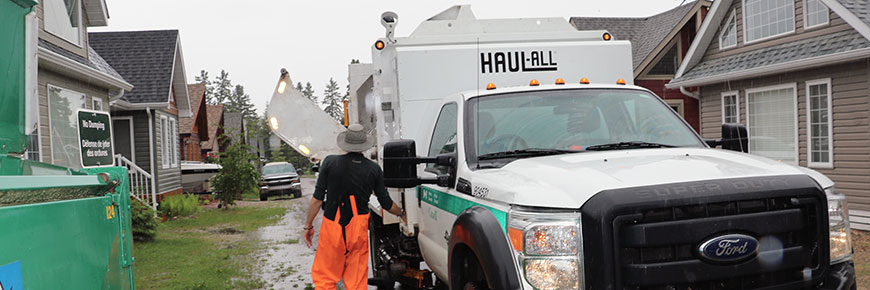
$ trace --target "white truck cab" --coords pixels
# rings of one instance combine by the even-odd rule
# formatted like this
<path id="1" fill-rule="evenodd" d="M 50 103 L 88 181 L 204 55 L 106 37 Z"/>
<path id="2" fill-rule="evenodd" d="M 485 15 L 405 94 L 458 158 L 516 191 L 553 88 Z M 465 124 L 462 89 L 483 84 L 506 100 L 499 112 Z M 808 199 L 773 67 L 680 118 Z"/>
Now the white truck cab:
<path id="1" fill-rule="evenodd" d="M 576 31 L 563 19 L 476 20 L 467 6 L 456 6 L 425 21 L 409 37 L 399 38 L 392 34 L 399 17 L 390 11 L 381 16 L 388 33 L 372 45 L 373 65 L 351 65 L 350 121 L 371 128 L 379 141 L 369 154 L 381 164 L 392 196 L 409 214 L 405 223 L 384 212 L 373 198 L 370 239 L 373 273 L 371 283 L 391 288 L 396 281 L 419 288 L 494 289 L 855 289 L 845 198 L 835 191 L 831 180 L 815 171 L 744 153 L 748 150 L 746 128 L 737 124 L 723 124 L 723 140 L 702 140 L 675 112 L 649 90 L 632 85 L 630 43 L 613 39 L 607 31 Z M 303 97 L 291 88 L 281 92 L 281 82 L 291 82 L 284 73 L 267 113 L 276 135 L 315 160 L 334 150 L 309 147 L 318 140 L 307 135 L 341 131 L 339 123 L 325 120 L 317 132 L 291 125 L 317 110 L 298 101 L 294 108 L 286 104 Z"/>

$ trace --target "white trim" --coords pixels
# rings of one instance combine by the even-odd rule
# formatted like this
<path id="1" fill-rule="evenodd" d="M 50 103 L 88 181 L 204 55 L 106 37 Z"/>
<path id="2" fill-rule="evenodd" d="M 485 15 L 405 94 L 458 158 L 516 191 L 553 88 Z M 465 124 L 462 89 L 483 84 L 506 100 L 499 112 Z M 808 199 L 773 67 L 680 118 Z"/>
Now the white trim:
<path id="1" fill-rule="evenodd" d="M 822 79 L 812 80 L 806 82 L 806 88 L 805 92 L 806 98 L 806 125 L 807 133 L 806 137 L 807 141 L 807 167 L 817 168 L 832 169 L 834 168 L 834 158 L 833 154 L 834 150 L 833 134 L 832 103 L 831 78 L 826 78 Z M 812 138 L 810 110 L 811 110 L 810 93 L 810 86 L 821 84 L 827 85 L 827 97 L 828 137 L 828 162 L 812 162 Z"/>
<path id="2" fill-rule="evenodd" d="M 93 109 L 97 111 L 106 111 L 108 112 L 110 110 L 105 110 L 104 106 L 102 105 L 104 104 L 103 100 L 99 97 L 92 97 L 91 104 L 92 109 Z M 96 103 L 99 103 L 100 107 L 99 110 L 95 108 Z"/>
<path id="3" fill-rule="evenodd" d="M 87 32 L 85 31 L 84 18 L 82 14 L 83 9 L 82 8 L 83 2 L 79 0 L 76 0 L 77 2 L 79 20 L 78 23 L 78 43 L 74 43 L 66 38 L 51 31 L 44 25 L 42 30 L 53 36 L 70 44 L 74 45 L 79 48 L 84 48 L 84 37 L 82 37 L 83 31 L 86 36 Z M 45 14 L 45 8 L 46 4 L 43 3 L 43 22 L 49 19 Z M 62 0 L 54 0 L 57 1 L 64 1 Z M 39 2 L 46 2 L 44 0 Z"/>
<path id="4" fill-rule="evenodd" d="M 663 100 L 669 107 L 672 106 L 676 106 L 677 108 L 676 112 L 677 112 L 680 117 L 684 119 L 685 117 L 685 108 L 684 100 L 680 99 L 663 99 Z"/>
<path id="5" fill-rule="evenodd" d="M 110 102 L 110 106 L 126 110 L 134 110 L 138 109 L 143 110 L 150 109 L 155 107 L 160 108 L 170 109 L 172 105 L 168 102 L 150 103 L 132 103 L 119 99 Z"/>
<path id="6" fill-rule="evenodd" d="M 169 117 L 168 120 L 169 120 L 168 129 L 170 132 L 171 139 L 169 139 L 170 144 L 169 148 L 171 152 L 170 156 L 170 164 L 171 168 L 177 168 L 179 165 L 179 157 L 178 150 L 179 152 L 178 143 L 178 133 L 177 126 L 178 124 L 177 119 Z"/>
<path id="7" fill-rule="evenodd" d="M 794 110 L 793 114 L 794 118 L 794 128 L 795 132 L 794 141 L 794 155 L 795 161 L 794 165 L 798 165 L 800 160 L 799 157 L 799 135 L 798 114 L 797 87 L 797 83 L 789 83 L 785 84 L 761 87 L 751 88 L 745 90 L 746 98 L 746 121 L 747 135 L 751 137 L 752 135 L 750 131 L 751 127 L 750 122 L 750 112 L 749 107 L 750 99 L 749 101 L 750 94 L 754 93 L 777 90 L 784 89 L 792 89 L 793 91 Z M 749 153 L 753 153 L 751 148 L 752 142 L 749 142 Z"/>
<path id="8" fill-rule="evenodd" d="M 837 63 L 849 61 L 870 56 L 870 47 L 861 49 L 810 58 L 803 59 L 744 70 L 728 72 L 680 82 L 671 82 L 665 85 L 668 88 L 676 88 L 682 86 L 689 87 L 700 86 L 727 80 L 737 80 L 741 79 L 761 76 L 769 74 L 776 74 L 791 70 L 800 69 L 805 69 L 813 67 L 829 65 Z"/>
<path id="9" fill-rule="evenodd" d="M 824 6 L 828 13 L 827 14 L 827 19 L 824 23 L 820 23 L 815 25 L 809 26 L 807 25 L 808 21 L 808 15 L 807 4 L 808 0 L 803 0 L 803 17 L 804 31 L 808 30 L 820 28 L 824 26 L 828 26 L 830 23 L 830 8 L 829 8 L 820 0 L 815 0 L 817 1 Z"/>
<path id="10" fill-rule="evenodd" d="M 734 90 L 736 91 L 732 91 L 722 92 L 721 95 L 721 115 L 722 123 L 725 124 L 725 105 L 724 103 L 725 97 L 730 96 L 735 96 L 736 115 L 737 123 L 740 123 L 740 110 L 739 91 Z"/>
<path id="11" fill-rule="evenodd" d="M 795 14 L 794 3 L 792 3 L 792 10 L 791 8 L 793 26 L 791 30 L 777 34 L 764 37 L 752 40 L 747 40 L 747 33 L 746 14 L 747 16 L 746 9 L 746 0 L 741 0 L 742 4 L 741 9 L 742 7 L 743 35 L 743 41 L 744 45 L 746 45 L 763 41 L 783 36 L 795 33 L 796 29 L 796 18 Z"/>
<path id="12" fill-rule="evenodd" d="M 852 13 L 840 3 L 836 0 L 820 0 L 832 11 L 833 11 L 867 39 L 870 39 L 870 27 L 862 20 Z"/>
<path id="13" fill-rule="evenodd" d="M 724 50 L 732 48 L 737 47 L 738 39 L 736 34 L 737 30 L 736 18 L 737 14 L 736 12 L 736 8 L 732 10 L 730 16 L 725 19 L 728 19 L 724 22 L 726 25 L 732 21 L 730 20 L 735 20 L 734 24 L 734 28 L 735 40 L 734 44 L 729 46 L 725 47 L 722 46 L 722 38 L 723 34 L 725 31 L 723 26 L 720 27 L 720 32 L 717 39 L 719 50 Z"/>
<path id="14" fill-rule="evenodd" d="M 58 86 L 48 83 L 46 86 L 46 94 L 48 113 L 49 125 L 48 123 L 49 137 L 49 144 L 51 149 L 50 152 L 52 159 L 51 164 L 57 165 L 57 160 L 54 155 L 54 145 L 51 130 L 52 132 L 51 109 L 51 102 L 50 98 L 51 88 L 56 88 L 61 90 L 65 90 L 76 93 L 80 94 L 87 99 L 87 95 L 83 93 L 73 90 Z M 78 150 L 81 150 L 80 144 L 78 144 L 79 148 Z M 41 160 L 44 156 L 40 156 Z M 76 124 L 77 129 L 78 124 Z"/>
<path id="15" fill-rule="evenodd" d="M 168 119 L 166 115 L 160 113 L 159 119 L 160 123 L 159 124 L 160 136 L 161 168 L 165 169 L 169 168 L 170 164 L 168 157 L 169 156 L 168 147 L 168 141 L 166 137 L 168 135 L 166 131 L 168 131 Z"/>
<path id="16" fill-rule="evenodd" d="M 117 87 L 123 90 L 128 91 L 132 89 L 133 85 L 123 80 L 107 74 L 84 64 L 75 61 L 58 54 L 43 47 L 38 47 L 38 56 L 40 60 L 44 60 L 50 63 L 72 70 L 73 73 L 80 74 L 86 77 L 89 77 L 108 85 Z"/>
<path id="17" fill-rule="evenodd" d="M 112 120 L 129 120 L 130 134 L 130 141 L 131 147 L 130 145 L 131 153 L 130 159 L 135 165 L 136 161 L 135 139 L 134 128 L 135 128 L 134 123 L 134 118 L 131 116 L 119 116 L 115 117 L 112 117 Z M 113 153 L 117 154 L 119 153 L 115 152 Z"/>
<path id="18" fill-rule="evenodd" d="M 704 55 L 713 37 L 715 37 L 715 32 L 711 32 L 711 29 L 718 29 L 721 25 L 721 22 L 725 16 L 720 16 L 719 8 L 724 6 L 723 10 L 729 8 L 733 0 L 718 0 L 713 2 L 713 3 L 707 14 L 704 18 L 696 36 L 692 42 L 687 53 L 674 78 L 678 78 L 682 76 L 690 66 L 692 67 L 699 63 L 701 59 Z M 679 85 L 671 86 L 667 85 L 666 87 L 673 89 L 681 86 Z M 720 24 L 713 28 L 712 23 Z"/>

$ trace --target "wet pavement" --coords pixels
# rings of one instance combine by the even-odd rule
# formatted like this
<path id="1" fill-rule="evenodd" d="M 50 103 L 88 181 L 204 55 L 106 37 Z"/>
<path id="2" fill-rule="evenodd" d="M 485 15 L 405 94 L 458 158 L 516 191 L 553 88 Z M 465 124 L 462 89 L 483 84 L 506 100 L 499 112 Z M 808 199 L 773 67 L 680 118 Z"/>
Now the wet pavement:
<path id="1" fill-rule="evenodd" d="M 316 244 L 319 232 L 317 230 L 314 239 L 314 246 L 310 249 L 305 245 L 303 237 L 303 229 L 306 211 L 314 188 L 315 179 L 311 178 L 302 178 L 302 185 L 303 194 L 301 198 L 271 200 L 266 202 L 277 202 L 288 208 L 286 215 L 275 225 L 261 228 L 258 232 L 258 236 L 263 242 L 263 249 L 257 253 L 257 268 L 261 279 L 266 282 L 265 289 L 304 289 L 312 283 L 310 274 L 314 259 Z M 319 229 L 322 216 L 322 211 L 315 220 L 314 224 L 315 228 Z M 368 286 L 372 290 L 377 287 Z"/>

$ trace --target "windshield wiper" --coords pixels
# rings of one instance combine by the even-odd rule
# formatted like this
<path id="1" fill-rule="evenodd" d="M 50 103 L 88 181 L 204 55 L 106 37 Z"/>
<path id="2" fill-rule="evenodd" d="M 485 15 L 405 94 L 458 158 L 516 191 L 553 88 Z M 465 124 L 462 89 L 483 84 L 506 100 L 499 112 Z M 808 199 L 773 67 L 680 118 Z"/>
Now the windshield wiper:
<path id="1" fill-rule="evenodd" d="M 503 158 L 518 158 L 540 156 L 560 154 L 582 152 L 577 150 L 554 149 L 538 148 L 526 148 L 517 150 L 500 152 L 490 153 L 478 156 L 478 160 L 485 160 Z"/>
<path id="2" fill-rule="evenodd" d="M 630 149 L 643 148 L 671 148 L 676 146 L 664 144 L 648 142 L 640 141 L 627 141 L 625 142 L 621 142 L 588 146 L 585 150 L 593 151 L 598 150 L 598 151 L 611 150 Z"/>

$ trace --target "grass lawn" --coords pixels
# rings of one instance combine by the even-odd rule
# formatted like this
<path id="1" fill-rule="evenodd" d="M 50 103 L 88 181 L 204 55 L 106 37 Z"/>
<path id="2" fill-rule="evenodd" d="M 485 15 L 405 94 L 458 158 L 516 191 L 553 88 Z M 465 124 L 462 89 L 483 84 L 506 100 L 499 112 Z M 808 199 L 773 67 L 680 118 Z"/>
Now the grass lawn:
<path id="1" fill-rule="evenodd" d="M 254 233 L 258 228 L 275 223 L 285 214 L 287 208 L 277 207 L 244 206 L 232 208 L 228 210 L 206 209 L 191 217 L 167 221 L 159 226 L 157 238 L 151 242 L 138 242 L 133 245 L 135 283 L 137 289 L 254 289 L 263 287 L 265 283 L 253 275 L 252 265 L 256 262 L 250 254 L 260 247 Z"/>

